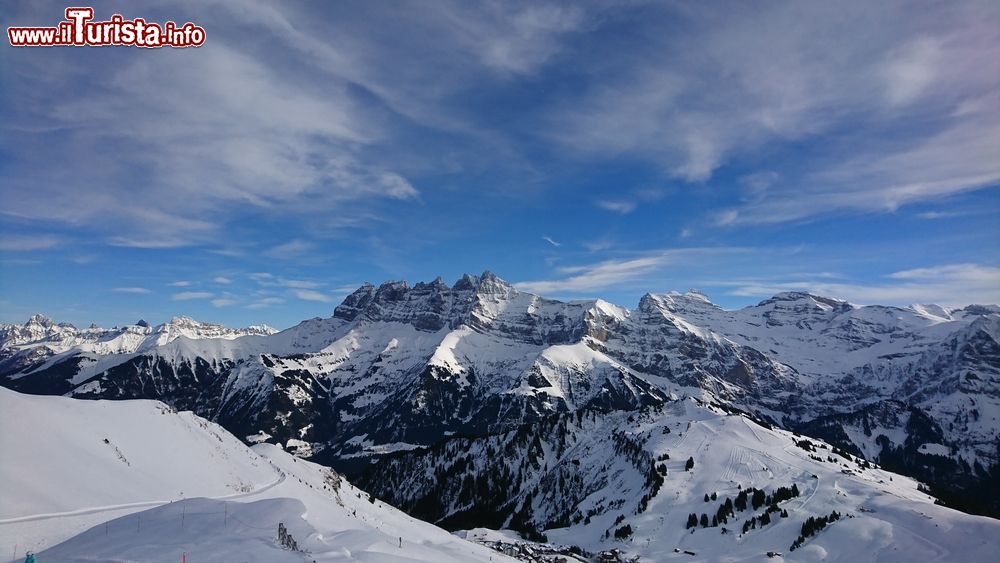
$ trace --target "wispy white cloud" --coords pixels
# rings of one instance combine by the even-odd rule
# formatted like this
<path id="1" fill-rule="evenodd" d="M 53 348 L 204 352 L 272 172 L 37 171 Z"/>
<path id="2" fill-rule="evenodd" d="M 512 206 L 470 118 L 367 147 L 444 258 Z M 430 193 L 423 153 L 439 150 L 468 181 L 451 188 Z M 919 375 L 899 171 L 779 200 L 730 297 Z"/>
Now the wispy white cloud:
<path id="1" fill-rule="evenodd" d="M 633 253 L 624 257 L 604 260 L 597 262 L 557 267 L 550 279 L 525 281 L 514 284 L 518 289 L 544 296 L 554 296 L 623 289 L 629 287 L 649 291 L 660 287 L 662 274 L 670 269 L 694 265 L 705 267 L 722 262 L 729 264 L 740 256 L 748 257 L 761 249 L 732 246 L 688 247 L 661 249 Z M 771 248 L 766 250 L 771 254 L 787 254 L 793 250 L 780 248 Z"/>
<path id="2" fill-rule="evenodd" d="M 166 235 L 158 237 L 138 236 L 113 236 L 108 238 L 106 242 L 111 246 L 131 248 L 150 249 L 162 249 L 177 248 L 189 245 L 189 241 L 183 237 Z"/>
<path id="3" fill-rule="evenodd" d="M 262 287 L 280 287 L 296 289 L 316 289 L 321 287 L 325 284 L 311 280 L 291 279 L 280 276 L 276 276 L 266 272 L 258 272 L 249 274 L 250 279 Z"/>
<path id="4" fill-rule="evenodd" d="M 906 280 L 948 280 L 977 283 L 993 284 L 1000 293 L 1000 268 L 967 263 L 949 264 L 923 268 L 918 268 L 900 271 L 890 274 L 888 278 Z"/>
<path id="5" fill-rule="evenodd" d="M 172 296 L 172 300 L 179 301 L 202 299 L 207 299 L 211 298 L 215 295 L 211 292 L 197 291 L 187 291 L 183 292 L 177 293 Z"/>
<path id="6" fill-rule="evenodd" d="M 736 223 L 740 216 L 740 212 L 735 209 L 726 209 L 715 214 L 714 219 L 715 224 L 723 226 Z"/>
<path id="7" fill-rule="evenodd" d="M 516 287 L 521 290 L 541 295 L 545 295 L 563 292 L 578 292 L 595 291 L 621 284 L 639 277 L 663 266 L 668 259 L 665 255 L 622 260 L 610 260 L 588 265 L 561 269 L 561 273 L 569 275 L 560 279 L 517 282 Z"/>
<path id="8" fill-rule="evenodd" d="M 928 212 L 922 212 L 917 214 L 918 218 L 932 220 L 950 218 L 958 215 L 953 212 L 930 211 Z"/>
<path id="9" fill-rule="evenodd" d="M 280 209 L 306 218 L 349 203 L 363 204 L 373 199 L 411 199 L 420 193 L 402 173 L 392 168 L 390 160 L 365 149 L 385 139 L 388 123 L 377 101 L 367 102 L 351 90 L 361 77 L 335 48 L 296 54 L 302 33 L 290 26 L 272 35 L 267 57 L 248 52 L 241 34 L 261 20 L 249 21 L 264 9 L 279 17 L 282 11 L 248 2 L 239 9 L 200 10 L 206 24 L 221 16 L 212 48 L 195 57 L 171 55 L 152 58 L 124 58 L 116 65 L 84 65 L 71 72 L 51 72 L 52 65 L 70 68 L 66 58 L 24 58 L 22 64 L 38 69 L 33 79 L 6 93 L 19 110 L 18 120 L 7 120 L 6 131 L 16 131 L 22 148 L 5 173 L 12 197 L 5 199 L 5 213 L 31 220 L 50 221 L 108 231 L 108 245 L 142 248 L 170 248 L 215 241 L 219 229 L 249 208 Z M 45 147 L 46 159 L 59 159 L 60 167 L 46 167 L 33 145 Z M 297 71 L 284 62 L 295 55 L 305 64 Z M 80 86 L 73 96 L 62 94 L 70 81 Z M 45 97 L 37 97 L 41 84 L 47 85 Z M 127 125 L 142 120 L 144 128 Z"/>
<path id="10" fill-rule="evenodd" d="M 598 252 L 610 249 L 614 247 L 614 242 L 605 237 L 601 239 L 584 243 L 584 247 L 590 252 Z"/>
<path id="11" fill-rule="evenodd" d="M 550 237 L 546 235 L 542 235 L 542 239 L 547 242 L 551 245 L 555 247 L 559 247 L 563 245 L 561 243 L 556 241 Z"/>
<path id="12" fill-rule="evenodd" d="M 228 307 L 237 303 L 236 299 L 226 297 L 222 297 L 211 300 L 211 304 L 215 307 L 220 308 Z"/>
<path id="13" fill-rule="evenodd" d="M 57 237 L 49 236 L 9 235 L 0 238 L 0 251 L 11 252 L 23 252 L 50 249 L 60 244 L 60 241 Z"/>
<path id="14" fill-rule="evenodd" d="M 115 292 L 121 293 L 140 294 L 149 294 L 153 292 L 150 289 L 142 287 L 117 287 L 112 290 Z"/>
<path id="15" fill-rule="evenodd" d="M 942 60 L 943 41 L 937 38 L 927 37 L 920 37 L 901 46 L 890 54 L 882 69 L 887 100 L 893 106 L 904 105 L 914 101 L 931 86 L 940 73 L 938 67 Z"/>
<path id="16" fill-rule="evenodd" d="M 530 74 L 550 58 L 560 49 L 559 36 L 577 29 L 584 23 L 585 13 L 580 6 L 547 4 L 539 2 L 524 6 L 504 5 L 489 6 L 485 11 L 476 11 L 459 9 L 451 14 L 452 25 L 459 32 L 458 37 L 471 48 L 486 65 L 502 72 L 514 74 Z"/>
<path id="17" fill-rule="evenodd" d="M 96 254 L 80 254 L 82 255 L 77 255 L 70 258 L 72 262 L 79 265 L 83 265 L 90 264 L 96 262 L 100 257 Z"/>
<path id="18" fill-rule="evenodd" d="M 279 278 L 277 284 L 282 287 L 302 289 L 315 289 L 323 286 L 323 284 L 314 281 Z"/>
<path id="19" fill-rule="evenodd" d="M 233 280 L 231 278 L 223 276 L 218 276 L 214 278 L 213 277 L 213 281 L 218 284 L 226 285 L 231 284 Z"/>
<path id="20" fill-rule="evenodd" d="M 948 306 L 964 306 L 972 303 L 985 304 L 1000 304 L 1000 267 L 975 264 L 948 264 L 937 266 L 899 271 L 886 275 L 883 283 L 862 283 L 838 282 L 821 278 L 779 282 L 764 280 L 739 280 L 719 282 L 714 285 L 730 285 L 734 287 L 730 295 L 745 297 L 764 297 L 787 291 L 805 291 L 825 296 L 838 298 L 861 304 L 884 304 L 905 305 L 915 303 L 933 303 Z"/>
<path id="21" fill-rule="evenodd" d="M 959 119 L 947 128 L 904 148 L 887 150 L 872 148 L 871 152 L 818 170 L 803 180 L 809 189 L 788 185 L 771 190 L 766 198 L 719 213 L 716 222 L 721 225 L 777 223 L 807 219 L 815 216 L 839 212 L 893 212 L 907 204 L 936 200 L 968 191 L 1000 187 L 1000 161 L 992 156 L 1000 149 L 1000 98 L 996 99 L 992 112 Z"/>
<path id="22" fill-rule="evenodd" d="M 950 219 L 964 217 L 971 217 L 989 215 L 995 215 L 999 209 L 993 206 L 986 205 L 978 207 L 967 207 L 951 209 L 945 209 L 919 212 L 915 214 L 915 217 L 926 220 L 935 220 Z"/>
<path id="23" fill-rule="evenodd" d="M 190 281 L 184 280 L 180 280 L 167 284 L 171 287 L 188 287 L 192 285 Z"/>
<path id="24" fill-rule="evenodd" d="M 600 208 L 616 213 L 624 215 L 633 212 L 637 206 L 636 202 L 619 200 L 600 200 L 595 203 Z"/>
<path id="25" fill-rule="evenodd" d="M 615 52 L 599 58 L 603 80 L 589 84 L 549 113 L 549 137 L 587 159 L 625 156 L 641 158 L 662 167 L 667 174 L 693 182 L 707 182 L 718 168 L 740 156 L 793 141 L 799 143 L 820 142 L 833 131 L 820 158 L 814 159 L 806 171 L 790 166 L 767 177 L 748 178 L 746 202 L 716 217 L 718 224 L 739 225 L 794 221 L 828 213 L 891 211 L 901 206 L 1000 184 L 1000 163 L 989 155 L 1000 151 L 1000 61 L 1000 42 L 995 39 L 1000 13 L 983 5 L 935 5 L 917 13 L 894 1 L 875 5 L 863 2 L 847 10 L 819 4 L 773 4 L 766 7 L 730 6 L 725 17 L 709 4 L 682 10 L 664 5 L 667 26 L 676 17 L 684 22 L 641 54 L 634 54 L 617 66 Z M 659 56 L 663 52 L 687 52 L 684 58 Z M 650 11 L 651 27 L 658 13 Z M 909 23 L 887 26 L 886 21 Z"/>
<path id="26" fill-rule="evenodd" d="M 299 239 L 296 239 L 273 247 L 264 252 L 264 256 L 281 259 L 288 259 L 297 257 L 312 251 L 316 246 L 311 242 Z"/>
<path id="27" fill-rule="evenodd" d="M 323 293 L 313 290 L 301 289 L 293 291 L 294 296 L 302 300 L 324 302 L 324 303 L 333 301 L 333 297 L 324 293 Z"/>
<path id="28" fill-rule="evenodd" d="M 277 305 L 283 304 L 285 301 L 284 299 L 276 297 L 263 297 L 247 305 L 246 308 L 251 309 L 261 309 L 266 308 Z"/>

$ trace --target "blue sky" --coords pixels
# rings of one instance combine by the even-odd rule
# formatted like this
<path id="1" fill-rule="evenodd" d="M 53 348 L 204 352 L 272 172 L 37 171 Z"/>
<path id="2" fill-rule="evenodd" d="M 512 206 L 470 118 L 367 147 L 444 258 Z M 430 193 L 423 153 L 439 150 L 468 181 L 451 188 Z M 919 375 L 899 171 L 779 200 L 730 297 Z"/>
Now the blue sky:
<path id="1" fill-rule="evenodd" d="M 204 47 L 186 50 L 119 48 L 2 48 L 0 74 L 0 322 L 21 322 L 35 311 L 81 325 L 163 321 L 178 313 L 233 325 L 265 322 L 281 328 L 313 316 L 328 316 L 345 294 L 364 281 L 454 279 L 489 269 L 525 290 L 556 298 L 600 297 L 631 307 L 647 291 L 700 289 L 723 307 L 740 307 L 784 290 L 808 290 L 861 303 L 1000 303 L 1000 4 L 993 2 L 703 2 L 272 2 L 262 1 L 96 2 L 96 16 L 196 22 L 208 32 Z M 51 25 L 61 18 L 65 3 L 5 1 L 3 25 Z"/>

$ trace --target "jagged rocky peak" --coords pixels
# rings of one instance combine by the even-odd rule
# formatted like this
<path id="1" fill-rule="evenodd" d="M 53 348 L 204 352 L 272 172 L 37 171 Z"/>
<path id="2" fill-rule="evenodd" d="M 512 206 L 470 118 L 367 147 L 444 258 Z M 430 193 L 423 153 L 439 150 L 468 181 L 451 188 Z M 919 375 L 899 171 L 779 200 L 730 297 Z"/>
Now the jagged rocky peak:
<path id="1" fill-rule="evenodd" d="M 267 325 L 253 325 L 242 328 L 230 328 L 220 324 L 199 321 L 188 316 L 175 316 L 166 323 L 159 325 L 153 329 L 140 329 L 158 336 L 159 342 L 162 344 L 181 336 L 192 339 L 213 338 L 220 338 L 229 339 L 251 335 L 266 335 L 275 334 L 277 330 Z"/>
<path id="2" fill-rule="evenodd" d="M 335 310 L 335 317 L 348 321 L 379 322 L 396 322 L 410 325 L 421 331 L 435 332 L 446 328 L 453 329 L 465 325 L 479 332 L 497 333 L 527 342 L 564 343 L 574 341 L 592 329 L 596 318 L 600 318 L 599 324 L 628 317 L 628 310 L 605 302 L 597 306 L 594 301 L 564 303 L 520 292 L 512 285 L 492 272 L 486 271 L 479 275 L 465 274 L 450 287 L 439 278 L 412 286 L 400 281 L 385 282 L 377 288 L 367 283 L 347 297 Z"/>
<path id="3" fill-rule="evenodd" d="M 465 274 L 451 288 L 439 277 L 430 282 L 419 282 L 411 287 L 406 281 L 387 281 L 376 287 L 367 282 L 346 298 L 334 311 L 334 316 L 349 321 L 361 318 L 369 321 L 396 322 L 408 323 L 422 330 L 436 331 L 447 326 L 453 327 L 465 322 L 473 308 L 483 308 L 515 297 L 519 293 L 511 285 L 488 270 L 480 276 Z"/>
<path id="4" fill-rule="evenodd" d="M 406 281 L 385 281 L 376 291 L 374 297 L 374 302 L 389 302 L 402 300 L 409 290 L 409 287 Z"/>
<path id="5" fill-rule="evenodd" d="M 668 310 L 680 312 L 694 310 L 702 310 L 707 308 L 714 309 L 722 309 L 714 304 L 706 294 L 697 289 L 691 289 L 684 293 L 673 291 L 663 294 L 649 294 L 660 307 Z"/>
<path id="6" fill-rule="evenodd" d="M 500 278 L 490 271 L 485 271 L 479 278 L 480 283 L 477 289 L 477 293 L 485 295 L 494 295 L 506 297 L 511 297 L 517 294 L 517 290 L 511 285 L 504 280 Z"/>
<path id="7" fill-rule="evenodd" d="M 1000 313 L 1000 306 L 996 305 L 988 305 L 974 304 L 965 307 L 963 310 L 968 314 L 977 315 L 990 315 Z"/>
<path id="8" fill-rule="evenodd" d="M 373 299 L 376 289 L 372 284 L 365 282 L 362 286 L 346 297 L 340 305 L 335 308 L 334 313 L 334 317 L 350 321 L 352 321 L 360 315 Z"/>
<path id="9" fill-rule="evenodd" d="M 609 302 L 602 299 L 596 299 L 591 302 L 591 305 L 588 311 L 588 316 L 592 318 L 602 318 L 612 320 L 622 321 L 629 317 L 630 313 L 629 309 Z"/>
<path id="10" fill-rule="evenodd" d="M 847 302 L 842 300 L 820 296 L 811 293 L 798 291 L 791 291 L 789 292 L 781 292 L 770 298 L 760 302 L 757 306 L 762 307 L 770 305 L 776 308 L 799 310 L 807 308 L 825 311 L 840 312 L 847 312 L 855 307 Z"/>
<path id="11" fill-rule="evenodd" d="M 417 291 L 426 292 L 443 291 L 449 289 L 448 285 L 443 280 L 439 275 L 431 282 L 419 282 L 414 285 L 413 290 Z"/>
<path id="12" fill-rule="evenodd" d="M 661 294 L 653 293 L 646 293 L 640 300 L 637 310 L 642 315 L 672 316 L 696 311 L 713 310 L 721 310 L 718 306 L 711 302 L 705 294 L 695 290 L 685 293 L 673 292 Z"/>
<path id="13" fill-rule="evenodd" d="M 453 285 L 453 289 L 457 291 L 474 291 L 479 282 L 479 278 L 470 274 L 465 274 Z"/>
<path id="14" fill-rule="evenodd" d="M 469 292 L 469 291 L 481 294 L 496 295 L 513 295 L 517 294 L 516 289 L 510 284 L 495 274 L 488 270 L 483 272 L 479 277 L 468 273 L 463 275 L 452 287 L 453 291 Z"/>
<path id="15" fill-rule="evenodd" d="M 214 325 L 207 323 L 202 323 L 188 316 L 174 316 L 169 321 L 158 326 L 154 330 L 155 332 L 162 333 L 197 331 L 203 328 L 221 328 L 221 325 Z"/>
<path id="16" fill-rule="evenodd" d="M 138 326 L 144 328 L 149 328 L 150 326 L 148 322 L 143 319 L 139 319 L 135 324 L 135 326 Z"/>
<path id="17" fill-rule="evenodd" d="M 194 319 L 191 317 L 183 315 L 173 317 L 165 324 L 175 326 L 193 326 L 206 325 L 210 323 L 203 323 Z"/>
<path id="18" fill-rule="evenodd" d="M 24 326 L 36 325 L 48 328 L 56 325 L 56 323 L 50 318 L 42 314 L 35 314 L 28 319 Z"/>

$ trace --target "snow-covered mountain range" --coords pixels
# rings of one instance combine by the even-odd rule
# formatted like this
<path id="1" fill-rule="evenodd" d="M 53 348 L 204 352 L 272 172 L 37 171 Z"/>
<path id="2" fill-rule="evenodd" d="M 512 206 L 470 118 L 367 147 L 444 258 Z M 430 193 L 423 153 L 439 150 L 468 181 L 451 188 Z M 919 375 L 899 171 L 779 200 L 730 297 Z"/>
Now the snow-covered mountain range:
<path id="1" fill-rule="evenodd" d="M 687 397 L 744 413 L 761 423 L 821 438 L 850 453 L 927 482 L 945 501 L 968 510 L 1000 515 L 999 495 L 982 495 L 983 487 L 1000 490 L 1000 343 L 1000 307 L 975 305 L 963 308 L 859 306 L 805 293 L 785 293 L 738 311 L 723 310 L 699 292 L 647 294 L 633 310 L 600 300 L 562 302 L 524 293 L 489 272 L 465 276 L 450 286 L 439 279 L 410 286 L 402 281 L 362 286 L 336 308 L 332 317 L 312 319 L 279 333 L 250 328 L 245 336 L 174 330 L 161 343 L 158 330 L 130 326 L 96 338 L 63 337 L 61 331 L 6 327 L 0 349 L 0 382 L 23 392 L 91 398 L 154 398 L 209 418 L 247 440 L 280 443 L 293 452 L 361 477 L 465 439 L 482 439 L 553 422 L 568 414 L 655 410 Z M 136 328 L 148 345 L 104 345 Z"/>
<path id="2" fill-rule="evenodd" d="M 74 353 L 85 352 L 97 355 L 115 355 L 145 352 L 166 344 L 180 337 L 191 339 L 221 339 L 230 340 L 249 335 L 270 335 L 279 331 L 266 325 L 260 325 L 234 329 L 218 324 L 200 322 L 185 316 L 175 317 L 162 325 L 152 326 L 142 319 L 134 324 L 106 329 L 92 325 L 85 329 L 79 329 L 70 323 L 57 323 L 44 315 L 36 314 L 21 325 L 0 323 L 0 347 L 5 357 L 13 351 L 17 351 L 18 360 L 30 365 L 42 359 L 67 352 Z"/>

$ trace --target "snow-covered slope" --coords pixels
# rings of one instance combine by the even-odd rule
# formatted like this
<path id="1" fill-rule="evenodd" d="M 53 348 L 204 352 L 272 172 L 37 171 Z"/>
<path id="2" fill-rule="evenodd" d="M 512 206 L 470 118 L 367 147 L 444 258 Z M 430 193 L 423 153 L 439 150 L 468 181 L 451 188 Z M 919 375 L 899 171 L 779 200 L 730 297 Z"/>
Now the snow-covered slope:
<path id="1" fill-rule="evenodd" d="M 642 561 L 764 561 L 768 552 L 783 552 L 785 561 L 992 561 L 1000 548 L 1000 521 L 966 514 L 937 505 L 912 479 L 883 470 L 821 442 L 775 428 L 766 428 L 743 416 L 689 398 L 629 413 L 582 411 L 504 434 L 474 439 L 456 438 L 423 452 L 399 453 L 383 458 L 364 484 L 413 513 L 451 527 L 476 526 L 514 528 L 562 547 L 576 546 L 591 554 L 620 549 L 626 559 L 639 555 Z M 828 517 L 835 511 L 840 517 L 793 548 L 808 518 Z M 687 522 L 693 513 L 699 524 L 691 528 Z M 742 509 L 738 495 L 750 492 Z M 756 507 L 752 491 L 762 490 Z M 495 496 L 497 490 L 511 491 L 509 496 Z"/>
<path id="2" fill-rule="evenodd" d="M 0 442 L 0 547 L 7 554 L 40 551 L 39 561 L 136 560 L 174 562 L 185 552 L 191 561 L 320 561 L 345 559 L 363 561 L 474 561 L 503 560 L 497 553 L 459 539 L 438 528 L 413 519 L 358 490 L 332 470 L 295 458 L 274 445 L 262 444 L 251 450 L 218 426 L 189 413 L 177 413 L 158 401 L 84 401 L 66 398 L 28 396 L 0 388 L 0 409 L 4 422 Z M 284 550 L 276 540 L 278 523 L 284 523 L 301 551 Z"/>

